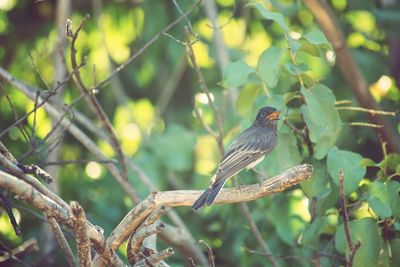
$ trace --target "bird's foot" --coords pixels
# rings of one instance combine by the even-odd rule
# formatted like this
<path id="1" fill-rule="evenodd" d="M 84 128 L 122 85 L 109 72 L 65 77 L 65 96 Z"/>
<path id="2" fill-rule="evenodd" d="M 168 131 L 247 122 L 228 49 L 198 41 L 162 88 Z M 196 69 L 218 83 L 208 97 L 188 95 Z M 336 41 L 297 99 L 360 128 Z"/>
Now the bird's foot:
<path id="1" fill-rule="evenodd" d="M 259 183 L 260 188 L 262 184 L 267 178 L 265 175 L 255 168 L 253 168 L 253 170 L 256 174 L 260 182 Z"/>

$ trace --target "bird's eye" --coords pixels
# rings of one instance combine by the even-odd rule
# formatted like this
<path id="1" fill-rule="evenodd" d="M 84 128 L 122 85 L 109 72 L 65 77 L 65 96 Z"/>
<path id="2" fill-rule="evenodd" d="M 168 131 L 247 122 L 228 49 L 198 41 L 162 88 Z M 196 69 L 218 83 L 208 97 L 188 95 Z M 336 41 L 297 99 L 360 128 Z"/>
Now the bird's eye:
<path id="1" fill-rule="evenodd" d="M 262 111 L 262 115 L 264 118 L 267 114 L 267 112 L 266 111 Z"/>

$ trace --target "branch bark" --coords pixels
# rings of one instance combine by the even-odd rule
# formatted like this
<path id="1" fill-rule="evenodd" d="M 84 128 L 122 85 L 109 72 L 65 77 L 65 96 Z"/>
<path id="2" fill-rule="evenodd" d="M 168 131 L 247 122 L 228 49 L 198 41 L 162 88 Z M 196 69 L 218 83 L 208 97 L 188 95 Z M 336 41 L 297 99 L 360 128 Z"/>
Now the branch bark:
<path id="1" fill-rule="evenodd" d="M 325 0 L 303 0 L 303 1 L 313 14 L 325 35 L 332 44 L 336 54 L 338 64 L 343 76 L 357 98 L 361 106 L 368 109 L 379 110 L 383 110 L 376 102 L 368 90 L 367 82 L 364 77 L 359 67 L 353 58 L 350 50 L 346 43 L 344 35 L 339 24 L 336 20 L 330 7 Z M 383 116 L 376 114 L 368 114 L 369 121 L 374 124 L 383 125 L 383 127 L 375 129 L 379 135 L 382 135 L 383 139 L 388 143 L 388 147 L 390 151 L 399 153 L 400 149 L 400 140 L 391 127 L 388 121 Z"/>
<path id="2" fill-rule="evenodd" d="M 168 207 L 187 206 L 191 206 L 197 198 L 203 192 L 200 190 L 178 190 L 176 191 L 170 191 L 156 192 L 151 194 L 130 211 L 115 229 L 105 243 L 106 246 L 110 245 L 108 252 L 118 259 L 114 252 L 138 227 L 153 211 L 162 206 Z M 304 164 L 292 168 L 259 184 L 246 185 L 236 188 L 223 189 L 215 201 L 216 204 L 229 203 L 235 203 L 254 200 L 269 195 L 280 192 L 293 186 L 310 177 L 313 170 L 312 165 Z M 4 188 L 11 191 L 24 201 L 31 204 L 35 207 L 44 212 L 47 216 L 55 218 L 58 222 L 64 224 L 70 228 L 73 228 L 73 221 L 70 212 L 48 197 L 44 195 L 31 185 L 6 172 L 0 171 L 0 187 Z M 94 226 L 90 222 L 86 221 L 87 233 L 91 241 L 96 244 L 103 243 L 103 237 L 100 231 Z M 119 265 L 109 264 L 108 266 L 121 266 Z M 93 264 L 95 267 L 98 262 L 94 261 Z"/>

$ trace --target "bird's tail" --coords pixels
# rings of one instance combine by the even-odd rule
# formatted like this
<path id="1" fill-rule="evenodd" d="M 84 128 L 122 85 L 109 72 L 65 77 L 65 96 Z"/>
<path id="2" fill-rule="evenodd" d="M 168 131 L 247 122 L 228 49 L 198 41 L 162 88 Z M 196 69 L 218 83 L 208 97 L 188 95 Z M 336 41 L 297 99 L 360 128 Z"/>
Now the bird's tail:
<path id="1" fill-rule="evenodd" d="M 205 190 L 195 202 L 192 206 L 192 210 L 196 210 L 200 208 L 206 204 L 209 206 L 213 203 L 216 197 L 226 181 L 226 179 L 222 179 L 224 180 L 216 180 L 210 187 Z"/>

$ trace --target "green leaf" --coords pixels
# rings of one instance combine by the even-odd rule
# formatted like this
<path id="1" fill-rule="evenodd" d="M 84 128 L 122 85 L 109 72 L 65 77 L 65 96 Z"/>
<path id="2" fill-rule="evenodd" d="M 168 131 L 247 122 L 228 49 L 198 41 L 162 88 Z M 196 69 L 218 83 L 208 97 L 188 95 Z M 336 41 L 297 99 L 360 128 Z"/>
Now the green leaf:
<path id="1" fill-rule="evenodd" d="M 376 163 L 372 160 L 368 158 L 363 158 L 360 163 L 362 166 L 366 167 L 377 166 L 377 163 Z"/>
<path id="2" fill-rule="evenodd" d="M 279 25 L 285 32 L 289 32 L 289 28 L 285 21 L 284 16 L 281 14 L 276 12 L 272 12 L 268 10 L 262 5 L 259 3 L 255 3 L 257 4 L 250 4 L 252 5 L 256 8 L 265 19 L 271 20 L 279 24 Z"/>
<path id="3" fill-rule="evenodd" d="M 378 181 L 371 183 L 369 188 L 367 198 L 368 196 L 368 202 L 371 207 L 376 214 L 382 218 L 386 218 L 392 216 L 398 216 L 400 213 L 400 198 L 399 193 L 400 187 L 400 183 L 393 181 L 387 183 L 383 183 Z"/>
<path id="4" fill-rule="evenodd" d="M 284 51 L 283 49 L 278 47 L 273 46 L 266 49 L 261 55 L 258 62 L 257 67 L 259 75 L 264 82 L 266 83 L 269 88 L 273 88 L 277 85 L 280 74 L 279 69 L 280 69 L 281 61 Z"/>
<path id="5" fill-rule="evenodd" d="M 399 216 L 400 214 L 400 194 L 399 196 L 400 188 L 400 183 L 396 181 L 391 181 L 386 184 L 386 185 L 390 201 L 390 205 L 392 212 L 394 216 Z"/>
<path id="6" fill-rule="evenodd" d="M 193 161 L 193 152 L 196 140 L 194 135 L 181 126 L 176 124 L 172 124 L 166 131 L 164 134 L 154 136 L 153 141 L 151 144 L 152 149 L 161 162 L 168 168 L 173 170 L 180 171 L 186 171 L 190 169 L 192 165 Z"/>
<path id="7" fill-rule="evenodd" d="M 321 84 L 317 84 L 309 89 L 301 88 L 301 92 L 305 99 L 306 105 L 301 106 L 301 111 L 304 117 L 306 123 L 309 129 L 311 141 L 316 144 L 314 154 L 315 159 L 321 159 L 325 157 L 330 148 L 334 146 L 341 130 L 341 121 L 337 111 L 334 106 L 336 100 L 331 90 L 327 87 Z"/>
<path id="8" fill-rule="evenodd" d="M 240 61 L 233 62 L 229 62 L 224 69 L 223 76 L 223 85 L 228 88 L 241 86 L 247 82 L 247 77 L 252 73 L 256 71 L 251 67 L 243 60 L 238 60 Z"/>
<path id="9" fill-rule="evenodd" d="M 295 65 L 292 63 L 287 63 L 283 65 L 288 73 L 289 74 L 295 77 L 308 71 L 309 71 L 309 68 L 307 64 L 301 63 L 297 65 Z"/>
<path id="10" fill-rule="evenodd" d="M 256 98 L 260 91 L 260 87 L 256 85 L 252 84 L 250 84 L 241 89 L 238 97 L 236 103 L 236 108 L 238 112 L 242 114 L 250 110 L 251 109 Z"/>
<path id="11" fill-rule="evenodd" d="M 386 156 L 383 161 L 379 163 L 379 166 L 383 168 L 387 168 L 387 171 L 391 171 L 395 172 L 397 168 L 397 167 L 400 163 L 400 154 L 390 154 Z"/>
<path id="12" fill-rule="evenodd" d="M 313 29 L 313 30 L 302 37 L 310 43 L 321 47 L 327 49 L 332 49 L 332 47 L 330 43 L 325 36 L 321 31 L 317 29 Z"/>
<path id="13" fill-rule="evenodd" d="M 332 46 L 325 36 L 321 31 L 317 29 L 313 29 L 312 31 L 303 36 L 301 40 L 303 41 L 299 49 L 301 51 L 303 51 L 313 56 L 320 57 L 320 49 L 329 50 L 333 50 Z"/>
<path id="14" fill-rule="evenodd" d="M 392 215 L 389 198 L 386 186 L 384 183 L 376 181 L 371 184 L 369 188 L 368 200 L 369 204 L 375 213 L 379 216 L 384 218 L 389 217 Z"/>
<path id="15" fill-rule="evenodd" d="M 277 146 L 266 158 L 260 165 L 259 169 L 265 169 L 269 176 L 275 175 L 287 169 L 296 165 L 300 164 L 302 158 L 300 155 L 297 145 L 296 139 L 289 128 L 284 125 L 279 129 L 278 134 L 279 137 Z"/>
<path id="16" fill-rule="evenodd" d="M 332 178 L 335 183 L 339 186 L 339 180 L 338 175 L 340 170 L 343 171 L 344 177 L 345 192 L 348 194 L 356 190 L 358 186 L 358 184 L 364 176 L 366 172 L 366 168 L 360 165 L 360 163 L 363 158 L 362 156 L 356 153 L 349 151 L 339 150 L 336 146 L 329 151 L 327 159 L 327 163 L 328 171 Z"/>
<path id="17" fill-rule="evenodd" d="M 299 51 L 302 51 L 307 53 L 311 55 L 316 57 L 320 57 L 320 51 L 318 47 L 318 46 L 312 44 L 307 42 L 304 43 L 300 45 Z"/>
<path id="18" fill-rule="evenodd" d="M 392 253 L 391 252 L 392 256 L 390 259 L 390 266 L 400 266 L 400 253 L 398 253 L 399 251 L 400 251 L 400 238 L 392 238 L 394 239 L 390 240 L 390 246 Z M 392 252 L 397 252 L 397 253 L 395 253 Z"/>
<path id="19" fill-rule="evenodd" d="M 361 247 L 357 251 L 354 258 L 353 263 L 353 267 L 377 266 L 378 259 L 380 248 L 380 240 L 379 229 L 376 221 L 370 218 L 362 218 L 364 219 L 352 221 L 349 223 L 350 227 L 351 236 L 354 243 L 361 241 Z M 335 236 L 335 246 L 337 250 L 341 253 L 345 253 L 348 258 L 349 250 L 344 231 L 344 227 L 342 223 L 338 229 Z"/>

